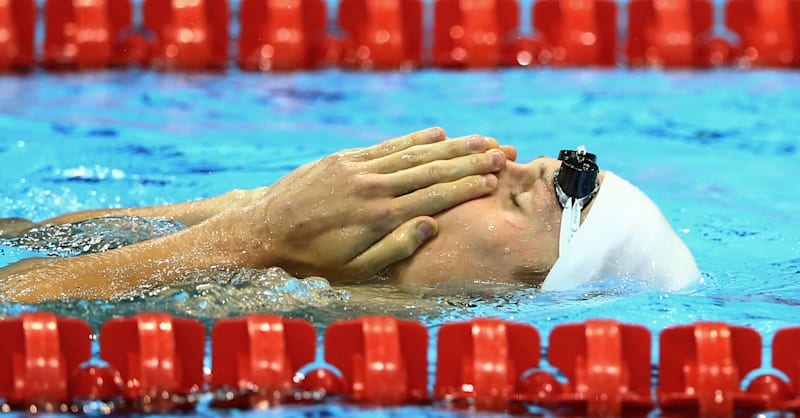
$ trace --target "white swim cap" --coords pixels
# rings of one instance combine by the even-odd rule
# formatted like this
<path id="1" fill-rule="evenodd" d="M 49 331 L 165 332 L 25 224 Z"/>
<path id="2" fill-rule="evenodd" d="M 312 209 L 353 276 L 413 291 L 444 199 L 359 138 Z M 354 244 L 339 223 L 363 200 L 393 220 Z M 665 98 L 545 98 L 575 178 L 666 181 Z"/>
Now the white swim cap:
<path id="1" fill-rule="evenodd" d="M 568 290 L 588 282 L 613 277 L 633 278 L 662 289 L 671 290 L 682 288 L 696 281 L 699 277 L 699 270 L 691 253 L 652 200 L 636 187 L 613 173 L 607 171 L 589 213 L 564 254 L 560 255 L 541 286 L 541 290 Z"/>

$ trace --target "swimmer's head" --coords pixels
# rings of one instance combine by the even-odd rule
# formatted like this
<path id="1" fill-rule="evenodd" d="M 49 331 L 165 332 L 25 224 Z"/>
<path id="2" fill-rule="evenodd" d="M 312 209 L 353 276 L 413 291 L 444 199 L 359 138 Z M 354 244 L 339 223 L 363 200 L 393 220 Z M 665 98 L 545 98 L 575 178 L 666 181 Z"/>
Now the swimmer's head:
<path id="1" fill-rule="evenodd" d="M 498 174 L 498 186 L 493 194 L 466 202 L 436 216 L 439 226 L 439 234 L 420 248 L 413 256 L 391 267 L 388 276 L 403 283 L 433 284 L 443 282 L 469 282 L 479 280 L 519 282 L 548 289 L 570 289 L 592 280 L 622 276 L 639 278 L 660 287 L 673 289 L 685 286 L 697 277 L 697 268 L 691 255 L 652 201 L 636 188 L 612 173 L 600 170 L 597 177 L 598 189 L 594 196 L 579 213 L 580 226 L 567 250 L 559 251 L 563 209 L 555 189 L 556 174 L 562 167 L 562 161 L 542 156 L 527 164 L 508 163 Z"/>

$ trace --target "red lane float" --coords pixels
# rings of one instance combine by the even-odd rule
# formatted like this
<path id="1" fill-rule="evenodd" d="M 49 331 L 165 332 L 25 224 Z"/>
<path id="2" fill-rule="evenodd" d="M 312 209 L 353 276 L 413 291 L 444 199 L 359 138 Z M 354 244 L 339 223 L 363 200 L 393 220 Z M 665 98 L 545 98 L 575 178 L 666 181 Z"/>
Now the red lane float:
<path id="1" fill-rule="evenodd" d="M 791 327 L 778 330 L 773 338 L 772 349 L 772 364 L 774 368 L 784 373 L 789 380 L 785 381 L 780 377 L 770 374 L 759 376 L 752 380 L 748 388 L 748 392 L 763 394 L 768 400 L 767 408 L 769 409 L 795 413 L 800 412 L 800 327 Z"/>
<path id="2" fill-rule="evenodd" d="M 548 350 L 548 362 L 560 370 L 567 378 L 567 382 L 558 391 L 539 397 L 538 402 L 553 409 L 573 415 L 595 417 L 624 416 L 645 416 L 654 406 L 651 394 L 650 358 L 651 334 L 645 327 L 620 323 L 612 320 L 589 320 L 584 323 L 559 325 L 554 328 L 549 339 L 549 347 L 559 347 L 555 350 Z"/>
<path id="3" fill-rule="evenodd" d="M 422 66 L 423 18 L 423 9 L 421 0 L 342 0 L 339 4 L 338 23 L 345 33 L 342 48 L 341 65 L 346 68 L 388 70 L 408 70 Z"/>
<path id="4" fill-rule="evenodd" d="M 436 382 L 434 388 L 434 396 L 437 400 L 450 402 L 455 406 L 468 406 L 483 410 L 491 410 L 500 411 L 517 409 L 516 401 L 525 400 L 526 396 L 522 391 L 521 379 L 526 371 L 538 367 L 540 359 L 540 337 L 538 331 L 530 325 L 517 323 L 496 319 L 474 319 L 468 322 L 443 324 L 438 332 L 436 375 Z"/>
<path id="5" fill-rule="evenodd" d="M 153 39 L 149 46 L 149 53 L 144 64 L 159 69 L 198 70 L 209 69 L 223 69 L 228 63 L 229 21 L 229 7 L 226 0 L 145 0 L 142 6 L 143 26 L 152 35 Z"/>
<path id="6" fill-rule="evenodd" d="M 439 67 L 464 68 L 488 68 L 515 61 L 524 42 L 519 36 L 520 6 L 516 0 L 436 0 L 434 7 L 433 48 L 433 65 Z"/>
<path id="7" fill-rule="evenodd" d="M 174 396 L 183 396 L 196 393 L 203 389 L 204 381 L 203 365 L 205 345 L 205 329 L 199 321 L 173 317 L 168 314 L 156 313 L 143 313 L 132 317 L 111 319 L 104 323 L 100 331 L 100 357 L 120 373 L 125 386 L 123 396 L 134 405 L 134 409 L 146 412 L 163 411 L 194 406 L 187 402 L 176 402 Z"/>
<path id="8" fill-rule="evenodd" d="M 741 378 L 761 365 L 761 337 L 753 328 L 716 322 L 698 322 L 692 325 L 669 327 L 660 334 L 658 399 L 660 407 L 665 413 L 707 417 L 733 417 L 736 410 L 753 412 L 766 408 L 766 400 L 762 395 L 748 393 L 740 389 Z"/>
<path id="9" fill-rule="evenodd" d="M 128 51 L 125 37 L 131 35 L 132 25 L 132 6 L 129 0 L 47 0 L 45 7 L 45 32 L 43 65 L 50 68 L 92 69 L 129 64 L 134 51 Z"/>
<path id="10" fill-rule="evenodd" d="M 628 64 L 635 67 L 643 66 L 656 67 L 700 67 L 717 66 L 729 63 L 730 55 L 730 46 L 723 39 L 710 37 L 714 26 L 714 17 L 713 4 L 708 0 L 631 0 L 628 5 L 628 38 L 626 49 Z"/>
<path id="11" fill-rule="evenodd" d="M 428 65 L 450 68 L 493 68 L 499 66 L 614 66 L 617 61 L 617 3 L 613 0 L 534 0 L 531 12 L 536 39 L 520 35 L 520 5 L 517 0 L 434 0 L 432 51 L 425 51 L 423 0 L 340 0 L 337 20 L 344 39 L 335 39 L 327 33 L 327 8 L 324 0 L 242 0 L 240 5 L 237 65 L 244 70 L 308 70 L 334 64 L 353 69 L 406 70 Z M 91 69 L 139 63 L 153 68 L 188 70 L 222 69 L 228 65 L 229 9 L 228 0 L 145 0 L 141 3 L 143 33 L 133 33 L 131 0 L 45 0 L 42 63 L 47 68 Z M 629 66 L 680 67 L 710 67 L 736 63 L 739 67 L 800 67 L 800 0 L 726 0 L 725 23 L 738 38 L 736 46 L 715 35 L 712 0 L 630 0 L 628 4 L 628 38 L 624 46 Z M 31 68 L 35 60 L 36 1 L 32 0 L 0 0 L 0 71 Z"/>
<path id="12" fill-rule="evenodd" d="M 21 317 L 0 320 L 0 333 L 3 337 L 3 342 L 0 346 L 0 398 L 4 399 L 13 407 L 27 410 L 31 412 L 44 411 L 61 411 L 70 398 L 70 378 L 83 362 L 88 361 L 91 356 L 91 329 L 85 322 L 77 319 L 59 318 L 49 313 L 24 313 Z"/>
<path id="13" fill-rule="evenodd" d="M 781 67 L 800 66 L 800 0 L 729 0 L 726 5 L 725 22 L 727 26 L 739 36 L 740 40 L 735 58 L 738 65 L 742 67 L 760 66 Z"/>
<path id="14" fill-rule="evenodd" d="M 27 70 L 34 64 L 34 35 L 36 23 L 36 7 L 33 0 L 0 0 L 0 72 L 11 70 Z"/>
<path id="15" fill-rule="evenodd" d="M 583 323 L 556 325 L 549 336 L 548 362 L 561 376 L 539 369 L 541 347 L 539 333 L 534 326 L 496 319 L 480 319 L 442 325 L 438 333 L 434 396 L 428 393 L 428 331 L 421 323 L 381 316 L 334 322 L 326 329 L 324 345 L 326 363 L 302 376 L 301 369 L 315 366 L 316 336 L 311 322 L 270 315 L 255 315 L 219 321 L 212 330 L 212 374 L 203 375 L 205 332 L 201 322 L 153 312 L 109 320 L 100 328 L 100 357 L 108 366 L 90 364 L 92 334 L 85 321 L 57 317 L 49 313 L 28 313 L 0 321 L 4 342 L 0 347 L 0 398 L 5 402 L 2 409 L 83 413 L 87 401 L 102 400 L 108 412 L 163 412 L 193 408 L 203 392 L 229 390 L 222 396 L 212 397 L 211 407 L 264 407 L 288 401 L 336 401 L 328 396 L 344 395 L 341 399 L 367 405 L 426 404 L 434 399 L 449 407 L 488 411 L 525 412 L 536 406 L 564 416 L 623 417 L 648 415 L 657 400 L 662 414 L 672 416 L 729 417 L 769 410 L 800 412 L 800 326 L 778 330 L 772 342 L 772 365 L 781 375 L 765 370 L 760 375 L 761 336 L 752 328 L 716 322 L 703 322 L 665 328 L 659 338 L 658 386 L 655 400 L 651 395 L 651 335 L 645 327 L 608 320 L 588 320 Z M 741 390 L 742 378 L 752 374 L 747 390 Z"/>
<path id="16" fill-rule="evenodd" d="M 235 390 L 241 394 L 228 402 L 217 402 L 215 406 L 251 407 L 264 402 L 271 404 L 282 402 L 296 385 L 294 378 L 301 367 L 314 361 L 316 349 L 316 333 L 310 322 L 299 320 L 282 318 L 276 315 L 249 315 L 243 318 L 220 320 L 215 324 L 211 334 L 212 350 L 212 365 L 211 390 L 218 390 L 226 388 Z"/>
<path id="17" fill-rule="evenodd" d="M 427 359 L 428 340 L 427 329 L 419 322 L 382 316 L 372 316 L 355 320 L 337 321 L 330 325 L 325 332 L 324 342 L 325 360 L 341 372 L 344 383 L 343 394 L 350 396 L 354 401 L 367 404 L 396 405 L 422 402 L 428 400 L 427 385 Z"/>
<path id="18" fill-rule="evenodd" d="M 299 70 L 316 68 L 327 62 L 327 41 L 326 37 L 327 9 L 323 0 L 243 0 L 240 4 L 240 35 L 238 41 L 238 66 L 245 70 Z"/>
<path id="19" fill-rule="evenodd" d="M 612 0 L 537 0 L 533 6 L 533 24 L 543 48 L 539 56 L 540 63 L 558 66 L 612 66 L 616 64 L 617 42 L 617 4 Z"/>

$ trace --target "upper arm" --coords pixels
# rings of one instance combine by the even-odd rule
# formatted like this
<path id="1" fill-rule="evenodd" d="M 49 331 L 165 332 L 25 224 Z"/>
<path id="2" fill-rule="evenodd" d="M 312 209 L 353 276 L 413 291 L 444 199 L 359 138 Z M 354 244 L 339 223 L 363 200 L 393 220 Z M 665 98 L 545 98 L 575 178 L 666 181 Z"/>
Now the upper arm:
<path id="1" fill-rule="evenodd" d="M 230 208 L 247 206 L 255 201 L 267 188 L 261 188 L 253 190 L 234 190 L 218 196 L 192 201 L 164 205 L 118 208 L 95 209 L 75 212 L 61 215 L 42 221 L 41 224 L 58 224 L 78 222 L 89 219 L 113 216 L 138 216 L 148 218 L 163 218 L 174 219 L 188 226 L 195 225 Z"/>

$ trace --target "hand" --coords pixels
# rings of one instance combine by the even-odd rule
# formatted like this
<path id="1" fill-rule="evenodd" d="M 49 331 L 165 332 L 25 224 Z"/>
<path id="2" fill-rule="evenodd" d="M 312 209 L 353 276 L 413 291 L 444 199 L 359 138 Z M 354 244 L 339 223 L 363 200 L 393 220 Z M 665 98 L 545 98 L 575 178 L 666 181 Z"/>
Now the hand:
<path id="1" fill-rule="evenodd" d="M 431 216 L 464 202 L 490 193 L 496 187 L 497 179 L 492 173 L 504 167 L 507 156 L 516 157 L 515 151 L 509 147 L 499 148 L 496 140 L 475 135 L 445 141 L 444 132 L 438 128 L 431 128 L 394 139 L 366 148 L 343 151 L 299 168 L 274 184 L 262 201 L 242 211 L 227 212 L 228 222 L 239 222 L 242 245 L 250 248 L 245 251 L 255 258 L 250 262 L 257 267 L 278 266 L 299 277 L 321 275 L 332 281 L 364 279 L 370 277 L 384 268 L 413 254 L 420 245 L 437 233 L 437 223 Z"/>

